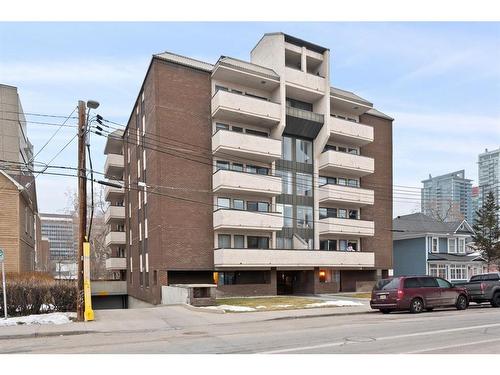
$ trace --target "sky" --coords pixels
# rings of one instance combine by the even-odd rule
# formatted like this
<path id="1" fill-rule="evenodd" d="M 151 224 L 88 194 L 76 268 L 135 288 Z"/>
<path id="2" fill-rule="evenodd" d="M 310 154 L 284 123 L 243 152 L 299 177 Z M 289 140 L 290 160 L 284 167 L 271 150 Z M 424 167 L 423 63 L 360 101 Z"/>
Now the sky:
<path id="1" fill-rule="evenodd" d="M 249 60 L 251 50 L 264 33 L 280 31 L 329 48 L 331 53 L 331 85 L 354 92 L 372 102 L 377 109 L 395 118 L 393 130 L 393 153 L 394 183 L 399 192 L 394 195 L 394 216 L 414 212 L 420 208 L 415 188 L 430 174 L 434 176 L 464 169 L 467 177 L 477 184 L 477 155 L 486 149 L 500 148 L 500 23 L 472 22 L 468 23 L 448 22 L 420 23 L 384 22 L 282 23 L 207 22 L 185 23 L 164 22 L 160 23 L 0 23 L 0 83 L 17 86 L 25 113 L 69 115 L 79 100 L 95 99 L 101 103 L 97 113 L 115 122 L 126 123 L 153 54 L 168 51 L 213 63 L 222 55 Z M 41 175 L 36 179 L 40 212 L 63 212 L 68 205 L 67 192 L 76 190 L 76 178 Z M 62 129 L 37 157 L 37 161 L 48 162 L 74 134 L 75 129 Z M 52 135 L 57 127 L 29 124 L 28 135 L 37 152 Z M 96 136 L 92 140 L 92 155 L 95 170 L 104 171 L 104 139 Z M 76 140 L 53 161 L 54 165 L 76 165 Z M 61 119 L 44 119 L 28 116 L 31 121 L 61 122 Z"/>

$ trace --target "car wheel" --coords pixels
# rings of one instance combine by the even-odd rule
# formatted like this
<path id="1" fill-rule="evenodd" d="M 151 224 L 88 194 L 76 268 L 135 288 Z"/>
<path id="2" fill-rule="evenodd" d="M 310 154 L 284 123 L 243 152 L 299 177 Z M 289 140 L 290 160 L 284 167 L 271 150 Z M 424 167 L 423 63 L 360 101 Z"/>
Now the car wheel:
<path id="1" fill-rule="evenodd" d="M 463 310 L 467 309 L 468 306 L 468 302 L 466 296 L 462 295 L 459 295 L 456 302 L 456 306 L 457 310 Z"/>
<path id="2" fill-rule="evenodd" d="M 420 313 L 423 311 L 424 307 L 422 299 L 418 298 L 416 298 L 412 300 L 410 304 L 410 312 L 413 313 Z"/>
<path id="3" fill-rule="evenodd" d="M 426 311 L 430 312 L 434 310 L 434 308 L 426 308 Z"/>
<path id="4" fill-rule="evenodd" d="M 380 309 L 380 312 L 384 314 L 388 314 L 393 310 L 389 309 Z"/>
<path id="5" fill-rule="evenodd" d="M 500 292 L 496 292 L 498 293 L 495 293 L 492 299 L 491 304 L 494 307 L 500 307 Z"/>

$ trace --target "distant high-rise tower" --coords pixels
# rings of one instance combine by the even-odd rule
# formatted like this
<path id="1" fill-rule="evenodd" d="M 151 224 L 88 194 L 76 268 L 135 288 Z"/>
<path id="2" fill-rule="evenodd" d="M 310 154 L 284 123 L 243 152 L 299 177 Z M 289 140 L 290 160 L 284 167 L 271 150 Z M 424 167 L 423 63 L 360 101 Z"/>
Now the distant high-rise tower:
<path id="1" fill-rule="evenodd" d="M 423 213 L 436 219 L 443 221 L 454 221 L 462 219 L 466 219 L 468 222 L 472 222 L 473 216 L 471 197 L 472 184 L 470 179 L 466 179 L 464 170 L 458 171 L 435 177 L 429 175 L 428 179 L 422 181 L 424 186 L 421 190 L 421 209 Z"/>
<path id="2" fill-rule="evenodd" d="M 478 156 L 478 172 L 479 194 L 479 207 L 481 207 L 487 195 L 490 191 L 494 193 L 497 204 L 500 204 L 500 148 L 492 151 L 484 150 L 486 151 Z"/>
<path id="3" fill-rule="evenodd" d="M 479 186 L 474 186 L 476 187 L 472 187 L 471 197 L 472 207 L 472 212 L 473 212 L 472 216 L 473 220 L 475 220 L 477 209 L 478 211 L 479 205 L 479 190 L 480 192 Z M 469 223 L 472 225 L 473 223 L 474 222 Z"/>

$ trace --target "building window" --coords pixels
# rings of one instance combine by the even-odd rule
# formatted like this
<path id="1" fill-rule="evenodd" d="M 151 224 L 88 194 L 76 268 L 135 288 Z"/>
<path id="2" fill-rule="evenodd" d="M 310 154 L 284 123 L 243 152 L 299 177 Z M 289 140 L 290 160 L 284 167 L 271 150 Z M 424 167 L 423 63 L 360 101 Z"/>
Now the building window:
<path id="1" fill-rule="evenodd" d="M 446 271 L 446 266 L 441 264 L 434 264 L 430 263 L 428 269 L 429 273 L 428 271 L 429 276 L 438 277 L 445 279 L 447 278 Z"/>
<path id="2" fill-rule="evenodd" d="M 457 242 L 456 238 L 449 238 L 448 241 L 448 253 L 457 253 Z"/>
<path id="3" fill-rule="evenodd" d="M 347 210 L 345 209 L 338 209 L 337 214 L 338 214 L 338 218 L 347 218 Z"/>
<path id="4" fill-rule="evenodd" d="M 339 240 L 339 250 L 341 251 L 345 251 L 347 250 L 348 242 L 347 240 Z"/>
<path id="5" fill-rule="evenodd" d="M 292 238 L 289 237 L 277 236 L 277 248 L 280 249 L 290 249 L 293 247 L 292 244 Z"/>
<path id="6" fill-rule="evenodd" d="M 159 283 L 158 282 L 157 270 L 154 270 L 153 273 L 153 283 L 155 286 Z"/>
<path id="7" fill-rule="evenodd" d="M 358 210 L 349 210 L 349 219 L 358 219 Z"/>
<path id="8" fill-rule="evenodd" d="M 216 131 L 221 130 L 229 130 L 229 125 L 221 123 L 216 123 Z"/>
<path id="9" fill-rule="evenodd" d="M 269 247 L 269 238 L 267 237 L 253 236 L 247 236 L 247 247 L 250 249 L 268 249 Z"/>
<path id="10" fill-rule="evenodd" d="M 320 240 L 320 250 L 335 251 L 337 250 L 337 240 Z"/>
<path id="11" fill-rule="evenodd" d="M 246 172 L 255 174 L 268 175 L 269 173 L 269 168 L 252 165 L 247 165 L 246 168 Z"/>
<path id="12" fill-rule="evenodd" d="M 234 235 L 234 248 L 245 248 L 244 241 L 244 236 L 242 235 Z"/>
<path id="13" fill-rule="evenodd" d="M 218 277 L 218 286 L 225 285 L 251 284 L 268 284 L 270 281 L 270 271 L 240 271 L 238 272 L 219 272 Z"/>
<path id="14" fill-rule="evenodd" d="M 285 194 L 293 194 L 293 189 L 292 172 L 286 171 L 278 170 L 277 169 L 276 174 L 282 178 L 282 193 Z"/>
<path id="15" fill-rule="evenodd" d="M 270 206 L 268 202 L 260 202 L 248 201 L 247 204 L 247 210 L 255 212 L 255 211 L 262 212 L 269 212 L 269 206 Z"/>
<path id="16" fill-rule="evenodd" d="M 219 234 L 218 237 L 218 248 L 231 248 L 231 236 L 229 235 L 223 234 Z"/>
<path id="17" fill-rule="evenodd" d="M 296 173 L 296 177 L 297 195 L 302 196 L 312 196 L 312 175 L 303 173 Z"/>
<path id="18" fill-rule="evenodd" d="M 331 270 L 320 270 L 319 273 L 319 279 L 320 283 L 335 283 L 333 282 L 339 283 L 340 279 L 340 275 L 339 271 Z"/>
<path id="19" fill-rule="evenodd" d="M 219 159 L 216 163 L 216 169 L 219 170 L 228 170 L 230 169 L 230 165 L 229 162 L 225 161 L 219 161 Z"/>
<path id="20" fill-rule="evenodd" d="M 240 199 L 233 199 L 233 208 L 239 210 L 244 210 L 244 201 Z"/>
<path id="21" fill-rule="evenodd" d="M 302 228 L 311 228 L 313 227 L 312 222 L 313 224 L 313 211 L 312 207 L 306 206 L 297 206 L 297 227 Z"/>
<path id="22" fill-rule="evenodd" d="M 292 228 L 293 226 L 293 206 L 289 204 L 280 204 L 278 207 L 278 211 L 283 213 L 284 223 L 284 227 L 288 228 Z"/>
<path id="23" fill-rule="evenodd" d="M 467 267 L 466 265 L 452 264 L 450 265 L 449 266 L 449 276 L 450 281 L 457 280 L 466 280 L 468 279 L 467 274 Z"/>
<path id="24" fill-rule="evenodd" d="M 242 172 L 244 171 L 244 167 L 243 164 L 238 163 L 234 163 L 233 162 L 231 170 L 232 169 L 234 171 Z"/>
<path id="25" fill-rule="evenodd" d="M 296 162 L 298 162 L 308 164 L 312 164 L 312 142 L 304 140 L 298 139 L 296 139 Z"/>
<path id="26" fill-rule="evenodd" d="M 292 138 L 288 137 L 283 137 L 282 142 L 282 156 L 284 160 L 292 161 Z"/>
<path id="27" fill-rule="evenodd" d="M 230 207 L 231 202 L 229 198 L 223 198 L 219 197 L 218 199 L 217 197 L 217 208 L 220 209 L 220 208 L 229 209 Z"/>
<path id="28" fill-rule="evenodd" d="M 458 252 L 461 253 L 465 253 L 465 240 L 466 239 L 460 238 L 458 240 Z"/>
<path id="29" fill-rule="evenodd" d="M 439 238 L 435 237 L 432 237 L 432 243 L 431 241 L 432 246 L 431 248 L 431 252 L 435 253 L 439 252 Z"/>

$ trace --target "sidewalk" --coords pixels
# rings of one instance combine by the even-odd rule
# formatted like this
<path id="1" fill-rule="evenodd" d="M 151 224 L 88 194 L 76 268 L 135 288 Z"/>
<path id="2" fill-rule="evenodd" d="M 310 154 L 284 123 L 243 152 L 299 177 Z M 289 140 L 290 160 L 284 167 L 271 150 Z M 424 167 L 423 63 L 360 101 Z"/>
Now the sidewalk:
<path id="1" fill-rule="evenodd" d="M 276 320 L 348 315 L 369 313 L 373 311 L 367 305 L 348 307 L 335 307 L 291 310 L 267 311 L 219 314 L 196 308 L 177 305 L 173 306 L 161 306 L 149 308 L 117 310 L 95 310 L 95 321 L 91 322 L 72 323 L 60 325 L 24 325 L 4 327 L 0 328 L 0 340 L 35 337 L 74 335 L 96 333 L 162 331 L 176 330 L 213 325 L 247 323 Z"/>

